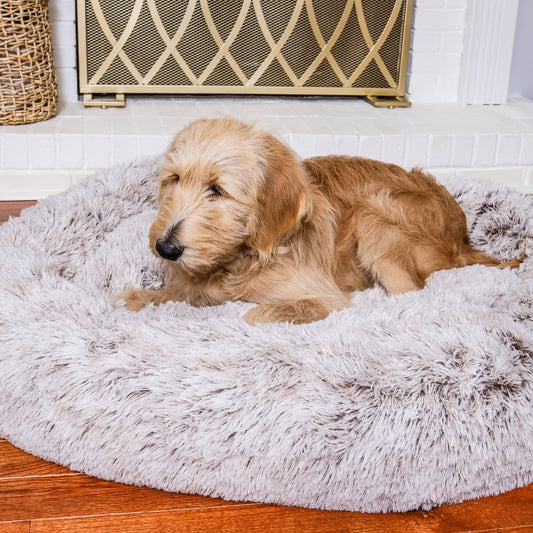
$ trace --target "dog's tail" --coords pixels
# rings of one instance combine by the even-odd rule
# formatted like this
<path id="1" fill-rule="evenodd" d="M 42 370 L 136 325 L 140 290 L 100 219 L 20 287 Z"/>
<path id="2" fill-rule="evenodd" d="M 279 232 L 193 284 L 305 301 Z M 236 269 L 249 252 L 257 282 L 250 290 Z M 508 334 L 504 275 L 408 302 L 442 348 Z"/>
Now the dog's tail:
<path id="1" fill-rule="evenodd" d="M 504 262 L 500 262 L 496 259 L 489 256 L 471 247 L 458 257 L 459 262 L 458 266 L 465 266 L 479 264 L 489 266 L 494 266 L 501 269 L 508 268 L 516 268 L 526 259 L 526 255 L 524 253 L 521 258 L 512 259 Z"/>

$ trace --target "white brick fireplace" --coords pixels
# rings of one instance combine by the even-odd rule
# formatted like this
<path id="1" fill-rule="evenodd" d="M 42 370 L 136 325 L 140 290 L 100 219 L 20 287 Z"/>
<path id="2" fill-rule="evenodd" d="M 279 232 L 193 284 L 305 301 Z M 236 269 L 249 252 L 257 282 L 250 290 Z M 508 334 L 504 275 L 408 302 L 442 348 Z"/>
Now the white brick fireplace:
<path id="1" fill-rule="evenodd" d="M 63 190 L 86 174 L 113 164 L 161 153 L 177 130 L 193 118 L 229 114 L 247 120 L 260 121 L 279 132 L 302 157 L 336 152 L 377 158 L 407 166 L 420 165 L 440 175 L 456 175 L 468 178 L 483 178 L 504 183 L 533 193 L 533 101 L 511 96 L 505 105 L 464 105 L 482 100 L 501 104 L 507 99 L 505 75 L 511 65 L 506 54 L 511 48 L 517 0 L 417 0 L 415 8 L 408 80 L 408 97 L 414 103 L 411 109 L 377 109 L 358 99 L 286 98 L 129 98 L 125 109 L 84 109 L 77 94 L 75 4 L 72 0 L 50 0 L 54 47 L 60 94 L 59 113 L 54 119 L 32 125 L 0 127 L 0 200 L 35 199 Z M 488 24 L 486 15 L 473 21 L 472 16 L 479 9 L 501 9 L 506 4 L 507 10 L 497 13 Z M 487 45 L 495 42 L 496 73 L 487 52 Z M 493 32 L 485 47 L 473 38 L 484 33 Z"/>

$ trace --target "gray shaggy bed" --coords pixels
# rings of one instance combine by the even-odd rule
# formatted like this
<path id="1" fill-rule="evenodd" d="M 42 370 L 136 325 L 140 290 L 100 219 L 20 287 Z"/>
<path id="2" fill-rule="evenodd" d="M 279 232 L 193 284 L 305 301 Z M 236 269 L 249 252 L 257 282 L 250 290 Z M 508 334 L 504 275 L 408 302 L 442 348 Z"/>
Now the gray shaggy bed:
<path id="1" fill-rule="evenodd" d="M 434 273 L 423 290 L 389 298 L 380 287 L 353 294 L 351 307 L 310 325 L 277 324 L 249 326 L 240 318 L 252 304 L 232 303 L 210 308 L 194 308 L 184 303 L 170 303 L 132 314 L 115 301 L 114 295 L 131 286 L 158 287 L 162 280 L 161 263 L 148 251 L 147 230 L 154 216 L 157 160 L 107 170 L 62 194 L 47 199 L 0 227 L 0 435 L 32 454 L 102 478 L 163 489 L 225 498 L 342 510 L 401 511 L 494 494 L 533 482 L 533 259 L 528 259 L 517 271 L 476 266 Z M 477 247 L 502 259 L 533 252 L 533 198 L 482 183 L 446 182 L 467 213 L 472 241 Z"/>

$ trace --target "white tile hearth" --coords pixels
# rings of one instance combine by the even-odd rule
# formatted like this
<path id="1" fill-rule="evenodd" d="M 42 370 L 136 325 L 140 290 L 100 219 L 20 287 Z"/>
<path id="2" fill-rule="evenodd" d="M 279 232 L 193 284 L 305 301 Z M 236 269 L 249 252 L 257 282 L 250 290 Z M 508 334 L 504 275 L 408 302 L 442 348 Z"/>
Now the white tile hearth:
<path id="1" fill-rule="evenodd" d="M 408 167 L 421 166 L 438 175 L 457 175 L 469 179 L 477 177 L 507 184 L 520 190 L 533 193 L 533 101 L 518 97 L 510 97 L 508 104 L 500 106 L 468 106 L 452 103 L 415 103 L 411 109 L 377 109 L 358 99 L 290 98 L 198 98 L 146 99 L 129 97 L 126 108 L 84 108 L 80 102 L 63 102 L 56 117 L 45 122 L 20 126 L 1 126 L 0 131 L 0 200 L 37 199 L 63 190 L 82 177 L 99 169 L 134 159 L 154 156 L 163 152 L 175 133 L 194 118 L 230 115 L 249 121 L 258 121 L 279 134 L 303 157 L 334 153 L 341 153 L 376 158 Z"/>

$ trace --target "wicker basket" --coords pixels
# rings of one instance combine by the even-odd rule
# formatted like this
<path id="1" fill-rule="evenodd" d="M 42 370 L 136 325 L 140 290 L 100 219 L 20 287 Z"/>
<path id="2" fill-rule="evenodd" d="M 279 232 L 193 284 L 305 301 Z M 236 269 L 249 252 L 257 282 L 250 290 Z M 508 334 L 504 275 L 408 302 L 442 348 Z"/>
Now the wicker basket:
<path id="1" fill-rule="evenodd" d="M 0 0 L 0 125 L 31 123 L 48 119 L 55 115 L 57 107 L 57 84 L 55 74 L 47 0 Z"/>

